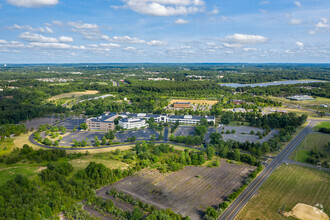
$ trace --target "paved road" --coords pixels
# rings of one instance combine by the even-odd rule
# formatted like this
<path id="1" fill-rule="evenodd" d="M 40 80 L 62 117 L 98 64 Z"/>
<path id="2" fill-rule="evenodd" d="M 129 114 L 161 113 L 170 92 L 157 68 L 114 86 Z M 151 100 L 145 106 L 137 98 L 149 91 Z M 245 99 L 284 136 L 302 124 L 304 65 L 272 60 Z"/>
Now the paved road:
<path id="1" fill-rule="evenodd" d="M 267 179 L 273 172 L 277 167 L 287 160 L 289 156 L 293 151 L 305 137 L 308 134 L 312 132 L 312 129 L 318 121 L 310 121 L 306 127 L 282 150 L 273 160 L 270 164 L 265 167 L 265 168 L 254 180 L 236 199 L 222 214 L 218 219 L 221 220 L 230 220 L 234 219 L 239 212 L 256 193 L 260 187 Z"/>
<path id="2" fill-rule="evenodd" d="M 29 141 L 37 146 L 49 149 L 53 149 L 72 150 L 91 150 L 109 148 L 119 147 L 124 146 L 133 145 L 136 143 L 129 143 L 114 145 L 109 145 L 97 147 L 80 148 L 66 147 L 62 147 L 48 146 L 35 141 L 34 137 L 34 133 L 32 133 L 29 137 Z M 178 143 L 167 141 L 156 141 L 153 143 L 159 144 L 164 143 L 181 146 L 184 147 L 199 150 L 203 150 L 200 148 L 194 147 L 180 143 Z"/>
<path id="3" fill-rule="evenodd" d="M 164 136 L 163 141 L 166 142 L 168 141 L 169 127 L 165 127 L 164 130 Z"/>

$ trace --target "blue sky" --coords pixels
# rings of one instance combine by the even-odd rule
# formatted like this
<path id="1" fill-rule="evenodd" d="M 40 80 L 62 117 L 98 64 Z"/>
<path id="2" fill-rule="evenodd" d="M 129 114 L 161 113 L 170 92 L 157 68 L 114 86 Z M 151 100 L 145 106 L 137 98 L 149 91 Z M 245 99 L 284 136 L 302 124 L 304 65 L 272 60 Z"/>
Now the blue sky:
<path id="1" fill-rule="evenodd" d="M 204 0 L 54 0 L 0 0 L 0 63 L 73 63 L 86 62 L 107 63 L 120 62 L 124 63 L 137 62 L 250 62 L 258 63 L 268 62 L 285 63 L 330 63 L 330 0 L 324 0 Z"/>

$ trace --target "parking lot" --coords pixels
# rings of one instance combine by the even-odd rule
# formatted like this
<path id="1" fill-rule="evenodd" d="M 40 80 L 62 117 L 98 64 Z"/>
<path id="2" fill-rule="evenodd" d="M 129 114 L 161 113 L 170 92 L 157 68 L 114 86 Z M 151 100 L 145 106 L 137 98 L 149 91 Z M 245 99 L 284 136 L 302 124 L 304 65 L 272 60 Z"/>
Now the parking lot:
<path id="1" fill-rule="evenodd" d="M 126 131 L 122 133 L 121 132 L 117 132 L 115 135 L 118 141 L 121 142 L 126 142 L 128 137 L 130 137 L 135 136 L 137 141 L 140 140 L 150 140 L 151 136 L 154 135 L 155 135 L 156 140 L 157 139 L 159 135 L 155 130 L 148 128 L 147 129 L 143 129 L 137 130 Z"/>
<path id="2" fill-rule="evenodd" d="M 71 118 L 64 120 L 64 121 L 57 124 L 58 126 L 61 125 L 65 127 L 70 130 L 73 130 L 75 126 L 78 126 L 86 121 L 86 119 L 76 118 Z"/>
<path id="3" fill-rule="evenodd" d="M 194 136 L 195 134 L 195 127 L 189 126 L 179 126 L 174 133 L 174 136 L 187 136 L 189 135 Z"/>
<path id="4" fill-rule="evenodd" d="M 245 126 L 221 126 L 223 127 L 212 128 L 208 128 L 208 132 L 206 133 L 205 138 L 206 143 L 210 143 L 210 139 L 209 137 L 211 133 L 216 132 L 220 133 L 225 132 L 222 135 L 224 141 L 232 140 L 237 141 L 242 143 L 247 141 L 252 142 L 257 142 L 262 143 L 274 137 L 274 135 L 278 134 L 279 132 L 278 130 L 274 129 L 265 137 L 264 136 L 261 140 L 257 134 L 258 130 L 261 134 L 265 131 L 262 128 L 258 128 Z M 180 136 L 195 135 L 195 127 L 189 126 L 179 126 L 175 132 L 174 131 L 174 136 Z M 230 133 L 226 135 L 226 133 L 228 129 Z M 254 131 L 255 134 L 250 134 L 251 131 Z M 231 133 L 232 130 L 235 130 L 235 133 Z"/>
<path id="5" fill-rule="evenodd" d="M 73 142 L 72 140 L 74 139 L 77 141 L 81 141 L 84 139 L 88 138 L 89 142 L 92 143 L 93 146 L 95 142 L 94 140 L 96 135 L 100 141 L 105 134 L 105 132 L 91 131 L 75 131 L 77 132 L 72 132 L 64 135 L 62 140 L 59 143 L 60 146 L 72 146 Z"/>

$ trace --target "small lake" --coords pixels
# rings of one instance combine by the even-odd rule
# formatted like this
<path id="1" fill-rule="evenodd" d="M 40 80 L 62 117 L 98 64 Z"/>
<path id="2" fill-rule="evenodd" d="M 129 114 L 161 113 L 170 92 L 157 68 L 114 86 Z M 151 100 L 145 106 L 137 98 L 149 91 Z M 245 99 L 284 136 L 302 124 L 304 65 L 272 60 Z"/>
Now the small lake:
<path id="1" fill-rule="evenodd" d="M 262 87 L 274 85 L 287 85 L 294 84 L 307 83 L 322 82 L 326 82 L 326 81 L 308 80 L 303 81 L 297 80 L 290 80 L 286 81 L 281 81 L 269 82 L 261 83 L 251 84 L 247 84 L 229 83 L 221 83 L 218 85 L 224 86 L 237 88 L 238 87 L 246 87 L 250 86 L 251 87 L 255 87 L 259 86 Z"/>

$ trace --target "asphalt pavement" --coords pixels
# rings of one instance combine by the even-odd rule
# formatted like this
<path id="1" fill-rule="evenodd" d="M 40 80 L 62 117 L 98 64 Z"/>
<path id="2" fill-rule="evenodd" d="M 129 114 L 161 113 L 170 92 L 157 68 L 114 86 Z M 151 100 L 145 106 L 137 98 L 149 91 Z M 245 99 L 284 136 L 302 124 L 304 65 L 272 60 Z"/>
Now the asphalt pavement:
<path id="1" fill-rule="evenodd" d="M 311 133 L 313 128 L 318 121 L 314 120 L 309 122 L 307 126 L 303 129 L 301 131 L 273 160 L 269 165 L 267 165 L 264 169 L 254 180 L 234 201 L 220 216 L 218 219 L 221 220 L 233 220 L 240 211 L 256 193 L 260 187 L 268 178 L 278 166 L 288 159 L 289 156 L 293 151 L 306 136 L 307 134 Z"/>

